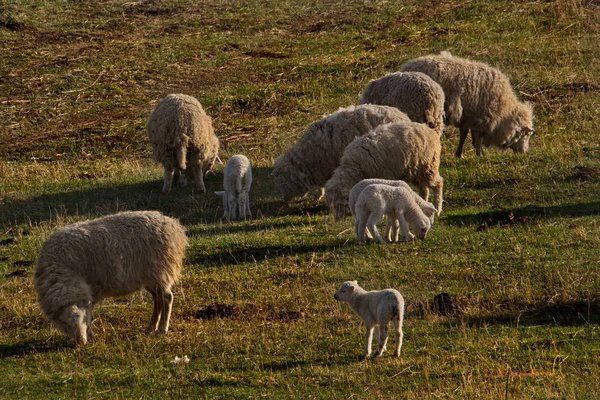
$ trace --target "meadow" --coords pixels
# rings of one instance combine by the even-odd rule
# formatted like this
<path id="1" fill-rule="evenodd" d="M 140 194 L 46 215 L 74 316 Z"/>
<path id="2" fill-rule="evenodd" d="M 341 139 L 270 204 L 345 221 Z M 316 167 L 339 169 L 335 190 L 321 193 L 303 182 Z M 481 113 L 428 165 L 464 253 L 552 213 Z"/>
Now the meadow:
<path id="1" fill-rule="evenodd" d="M 594 399 L 600 397 L 600 5 L 596 0 L 485 1 L 481 0 L 321 0 L 108 0 L 0 0 L 0 399 L 261 398 L 379 398 Z M 519 98 L 534 104 L 536 132 L 525 155 L 489 148 L 478 158 L 469 142 L 461 159 L 453 157 L 459 131 L 449 126 L 442 137 L 441 173 L 445 181 L 444 210 L 425 240 L 385 245 L 357 245 L 350 218 L 336 223 L 324 204 L 308 197 L 284 204 L 269 176 L 274 159 L 292 145 L 308 124 L 338 109 L 355 103 L 368 81 L 397 70 L 405 60 L 444 50 L 500 68 L 509 78 Z M 171 330 L 165 336 L 148 336 L 143 332 L 151 312 L 151 295 L 142 292 L 96 305 L 93 342 L 77 348 L 41 314 L 31 282 L 36 258 L 44 239 L 64 224 L 126 210 L 154 209 L 177 218 L 185 225 L 190 241 L 181 282 L 176 288 Z M 206 176 L 206 195 L 186 186 L 162 195 L 162 168 L 153 162 L 144 127 L 155 102 L 171 92 L 196 96 L 210 116 L 221 143 L 221 160 L 242 152 L 253 164 L 254 183 L 250 194 L 253 218 L 245 222 L 223 222 L 220 199 L 212 193 L 222 188 L 222 165 Z M 408 304 L 402 355 L 359 361 L 364 339 L 362 320 L 332 296 L 343 281 L 356 279 L 367 290 L 393 287 L 402 292 Z M 190 362 L 173 362 L 186 355 Z"/>

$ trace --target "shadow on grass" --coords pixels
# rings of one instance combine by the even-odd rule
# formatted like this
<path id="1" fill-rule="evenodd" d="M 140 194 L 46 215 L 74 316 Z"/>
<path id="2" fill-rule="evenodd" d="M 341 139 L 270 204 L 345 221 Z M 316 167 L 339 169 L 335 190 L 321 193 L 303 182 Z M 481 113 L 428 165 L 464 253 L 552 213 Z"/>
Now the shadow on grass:
<path id="1" fill-rule="evenodd" d="M 250 262 L 255 262 L 290 255 L 296 255 L 316 252 L 317 253 L 333 251 L 343 246 L 343 241 L 321 245 L 297 245 L 285 246 L 269 245 L 259 247 L 255 246 L 244 248 L 222 250 L 208 255 L 198 255 L 190 254 L 187 258 L 189 264 L 199 264 L 206 267 L 225 265 L 235 265 Z"/>
<path id="2" fill-rule="evenodd" d="M 47 221 L 54 220 L 58 217 L 79 215 L 91 218 L 126 210 L 158 210 L 170 216 L 179 218 L 184 224 L 190 224 L 222 221 L 222 199 L 215 195 L 214 191 L 222 190 L 222 172 L 218 171 L 205 177 L 206 193 L 198 193 L 192 186 L 182 187 L 175 186 L 170 194 L 162 194 L 162 180 L 150 180 L 133 183 L 91 187 L 58 193 L 44 194 L 23 200 L 4 199 L 0 204 L 0 227 L 4 228 L 16 224 L 28 223 L 37 224 Z M 255 216 L 271 216 L 309 213 L 323 211 L 320 207 L 304 209 L 289 209 L 279 197 L 268 174 L 272 171 L 270 167 L 253 167 L 254 182 L 250 194 L 252 211 Z M 264 227 L 257 225 L 250 229 L 258 230 Z M 248 230 L 247 226 L 241 226 L 236 230 Z M 225 231 L 232 231 L 232 226 L 222 228 Z"/>
<path id="3" fill-rule="evenodd" d="M 22 356 L 32 354 L 38 354 L 61 350 L 70 346 L 69 342 L 63 339 L 53 340 L 30 340 L 14 344 L 0 344 L 0 359 L 16 356 Z"/>
<path id="4" fill-rule="evenodd" d="M 527 223 L 538 219 L 542 219 L 554 217 L 579 217 L 593 215 L 600 215 L 600 202 L 592 202 L 594 203 L 571 204 L 543 207 L 542 206 L 530 205 L 520 208 L 499 210 L 475 214 L 449 215 L 444 220 L 447 224 L 456 225 L 476 225 L 480 226 L 509 225 Z"/>

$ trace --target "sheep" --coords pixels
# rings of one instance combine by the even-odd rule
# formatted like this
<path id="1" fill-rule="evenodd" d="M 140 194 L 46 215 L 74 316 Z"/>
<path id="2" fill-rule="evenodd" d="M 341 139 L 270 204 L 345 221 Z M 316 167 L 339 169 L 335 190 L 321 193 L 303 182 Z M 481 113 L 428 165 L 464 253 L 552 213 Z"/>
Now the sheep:
<path id="1" fill-rule="evenodd" d="M 213 130 L 211 117 L 206 114 L 201 105 L 194 97 L 183 94 L 170 94 L 159 101 L 149 117 L 147 124 L 147 135 L 152 147 L 154 160 L 163 165 L 164 175 L 163 192 L 167 193 L 171 190 L 173 181 L 178 180 L 181 172 L 185 172 L 185 177 L 191 179 L 195 182 L 197 189 L 204 193 L 206 192 L 203 175 L 212 169 L 214 162 L 218 159 L 219 141 Z M 187 179 L 182 179 L 181 184 L 185 184 Z"/>
<path id="2" fill-rule="evenodd" d="M 364 351 L 361 357 L 363 359 L 370 356 L 371 352 L 373 333 L 375 326 L 379 326 L 379 331 L 378 347 L 373 357 L 381 356 L 386 349 L 388 337 L 388 324 L 391 320 L 395 328 L 395 345 L 394 356 L 399 357 L 403 342 L 403 324 L 405 304 L 403 296 L 396 289 L 386 289 L 382 290 L 366 291 L 358 285 L 357 280 L 344 282 L 334 295 L 334 299 L 348 303 L 354 312 L 362 318 L 366 326 L 366 342 Z"/>
<path id="3" fill-rule="evenodd" d="M 503 149 L 510 147 L 514 152 L 521 153 L 528 151 L 530 138 L 533 134 L 533 108 L 531 104 L 519 101 L 512 90 L 509 80 L 501 71 L 485 64 L 453 56 L 448 52 L 443 52 L 439 55 L 430 55 L 409 60 L 400 67 L 400 71 L 416 71 L 425 73 L 442 86 L 445 93 L 445 106 L 446 122 L 459 128 L 461 136 L 454 156 L 461 158 L 464 142 L 470 130 L 477 157 L 483 155 L 482 146 L 493 146 Z"/>
<path id="4" fill-rule="evenodd" d="M 429 195 L 429 188 L 432 188 L 434 196 L 434 205 L 439 215 L 442 211 L 442 200 L 443 179 L 439 174 L 439 168 L 441 148 L 439 134 L 423 124 L 408 121 L 386 124 L 378 127 L 368 134 L 354 140 L 346 149 L 338 167 L 329 181 L 325 185 L 326 204 L 332 212 L 336 220 L 342 219 L 348 212 L 348 202 L 349 192 L 354 185 L 363 179 L 374 178 L 397 180 L 403 180 L 418 187 L 418 192 L 422 199 L 427 200 Z"/>
<path id="5" fill-rule="evenodd" d="M 156 211 L 134 211 L 119 213 L 92 220 L 75 223 L 56 230 L 42 245 L 34 275 L 34 287 L 41 310 L 60 330 L 79 344 L 86 344 L 92 335 L 92 312 L 94 305 L 105 297 L 123 296 L 143 288 L 149 291 L 153 299 L 153 311 L 147 332 L 167 333 L 173 301 L 172 285 L 179 280 L 185 251 L 188 243 L 184 229 L 179 222 Z"/>
<path id="6" fill-rule="evenodd" d="M 392 227 L 391 221 L 398 221 L 402 232 L 403 240 L 411 240 L 413 237 L 409 230 L 409 226 L 413 228 L 419 239 L 424 239 L 431 226 L 431 219 L 427 216 L 433 214 L 437 211 L 431 203 L 425 203 L 426 214 L 414 198 L 417 197 L 411 189 L 400 186 L 394 187 L 382 184 L 370 184 L 359 195 L 355 205 L 356 231 L 359 244 L 365 243 L 365 230 L 369 231 L 379 243 L 386 243 L 378 232 L 376 224 L 385 213 L 388 223 L 386 230 L 386 237 L 388 241 L 397 241 L 398 235 L 397 223 Z"/>
<path id="7" fill-rule="evenodd" d="M 250 163 L 247 157 L 243 155 L 234 155 L 229 159 L 224 168 L 223 173 L 223 183 L 224 191 L 215 193 L 222 196 L 223 206 L 224 211 L 223 218 L 228 220 L 232 220 L 238 217 L 245 220 L 247 216 L 251 216 L 249 194 L 252 182 L 252 171 Z"/>
<path id="8" fill-rule="evenodd" d="M 444 127 L 444 92 L 440 85 L 425 74 L 418 72 L 394 72 L 370 81 L 359 97 L 359 105 L 368 103 L 392 106 L 401 110 L 409 117 L 411 121 L 424 123 L 442 135 Z"/>
<path id="9" fill-rule="evenodd" d="M 431 203 L 427 202 L 417 195 L 407 183 L 401 180 L 369 179 L 364 179 L 353 186 L 349 193 L 348 200 L 348 205 L 352 216 L 355 217 L 355 206 L 357 198 L 365 188 L 373 184 L 382 184 L 395 187 L 402 187 L 410 191 L 418 205 L 429 219 L 431 224 L 433 225 L 435 213 L 431 207 Z M 398 219 L 394 218 L 393 220 L 387 219 L 385 238 L 392 242 L 391 234 L 392 230 L 397 233 L 399 228 L 398 224 Z M 365 233 L 368 238 L 372 238 L 368 229 Z M 358 221 L 355 219 L 355 229 L 356 231 Z"/>
<path id="10" fill-rule="evenodd" d="M 323 196 L 324 185 L 331 176 L 337 166 L 346 146 L 354 139 L 367 133 L 375 127 L 385 123 L 410 120 L 406 115 L 394 107 L 374 105 L 360 105 L 343 108 L 314 122 L 307 127 L 295 144 L 275 160 L 271 175 L 274 179 L 276 185 L 286 203 L 296 197 L 311 193 L 319 199 Z"/>

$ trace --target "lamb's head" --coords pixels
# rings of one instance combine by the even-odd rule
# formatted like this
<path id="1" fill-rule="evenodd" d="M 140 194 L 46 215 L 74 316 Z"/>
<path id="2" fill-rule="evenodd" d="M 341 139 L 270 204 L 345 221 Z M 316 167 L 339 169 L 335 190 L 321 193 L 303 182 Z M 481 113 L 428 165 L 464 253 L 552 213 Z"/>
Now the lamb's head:
<path id="1" fill-rule="evenodd" d="M 430 203 L 426 202 L 417 207 L 413 206 L 406 210 L 405 215 L 409 223 L 410 228 L 414 231 L 418 239 L 424 239 L 431 228 L 433 221 L 433 217 L 438 210 Z"/>
<path id="2" fill-rule="evenodd" d="M 301 196 L 307 193 L 308 189 L 303 181 L 306 177 L 306 175 L 298 166 L 294 165 L 292 159 L 285 154 L 278 157 L 275 161 L 273 171 L 270 176 L 272 176 L 274 180 L 278 190 L 282 196 L 285 202 L 290 202 L 293 198 Z"/>
<path id="3" fill-rule="evenodd" d="M 66 306 L 59 312 L 58 317 L 53 320 L 58 329 L 70 337 L 79 345 L 83 345 L 87 343 L 88 339 L 88 331 L 91 331 L 92 309 L 92 305 L 90 301 L 85 304 L 71 304 Z"/>
<path id="4" fill-rule="evenodd" d="M 343 283 L 334 295 L 334 299 L 341 301 L 348 302 L 356 295 L 357 289 L 361 289 L 360 288 L 356 280 L 354 281 L 347 281 Z"/>
<path id="5" fill-rule="evenodd" d="M 533 124 L 533 108 L 530 103 L 518 103 L 513 112 L 500 123 L 497 134 L 503 139 L 500 145 L 503 148 L 510 147 L 515 153 L 523 153 L 529 150 L 529 140 L 534 133 Z"/>

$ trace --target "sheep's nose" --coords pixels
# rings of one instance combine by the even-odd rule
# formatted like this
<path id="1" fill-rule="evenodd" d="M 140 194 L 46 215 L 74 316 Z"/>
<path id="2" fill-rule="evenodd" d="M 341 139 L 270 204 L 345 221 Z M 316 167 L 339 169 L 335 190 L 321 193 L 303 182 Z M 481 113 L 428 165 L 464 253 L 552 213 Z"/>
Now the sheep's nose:
<path id="1" fill-rule="evenodd" d="M 338 295 L 336 292 L 334 295 L 334 299 L 338 300 L 336 299 L 338 299 Z"/>

